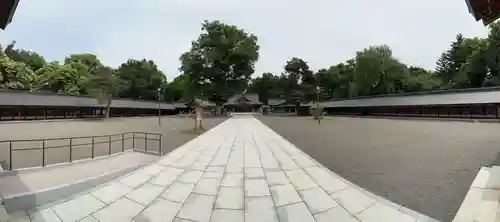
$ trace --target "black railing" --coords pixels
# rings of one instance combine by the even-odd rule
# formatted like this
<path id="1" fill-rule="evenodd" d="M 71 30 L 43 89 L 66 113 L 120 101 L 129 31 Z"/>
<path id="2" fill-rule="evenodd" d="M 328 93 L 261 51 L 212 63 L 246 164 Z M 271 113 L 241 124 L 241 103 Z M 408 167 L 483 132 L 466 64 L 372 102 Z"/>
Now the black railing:
<path id="1" fill-rule="evenodd" d="M 107 156 L 129 150 L 137 151 L 159 155 L 163 155 L 161 147 L 162 145 L 162 134 L 157 133 L 137 132 L 128 132 L 125 133 L 95 136 L 38 139 L 20 140 L 10 140 L 0 141 L 0 163 L 4 170 L 11 170 L 23 168 L 37 167 L 76 161 L 86 159 L 93 159 L 98 157 Z"/>

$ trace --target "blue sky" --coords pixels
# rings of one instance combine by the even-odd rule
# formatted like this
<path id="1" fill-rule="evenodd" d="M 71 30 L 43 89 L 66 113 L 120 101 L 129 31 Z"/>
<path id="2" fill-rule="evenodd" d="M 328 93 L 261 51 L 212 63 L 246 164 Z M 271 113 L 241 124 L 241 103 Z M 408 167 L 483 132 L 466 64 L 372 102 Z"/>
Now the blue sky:
<path id="1" fill-rule="evenodd" d="M 476 22 L 468 12 L 465 1 L 461 0 L 422 0 L 418 1 L 402 0 L 307 0 L 255 0 L 251 1 L 233 0 L 89 0 L 82 1 L 68 0 L 21 0 L 14 19 L 6 31 L 0 32 L 0 44 L 6 44 L 13 40 L 17 41 L 18 47 L 39 52 L 48 60 L 63 60 L 67 54 L 81 52 L 89 52 L 97 54 L 104 64 L 115 67 L 129 58 L 145 58 L 154 60 L 165 73 L 170 81 L 178 72 L 179 56 L 189 49 L 191 41 L 198 37 L 202 20 L 218 20 L 235 25 L 258 36 L 261 48 L 259 61 L 256 66 L 256 75 L 266 72 L 281 73 L 287 60 L 294 56 L 304 58 L 314 70 L 328 67 L 353 57 L 356 51 L 373 44 L 388 44 L 393 50 L 394 55 L 406 63 L 430 69 L 434 69 L 437 58 L 459 31 L 467 37 L 476 36 L 485 37 L 488 30 L 480 22 Z"/>

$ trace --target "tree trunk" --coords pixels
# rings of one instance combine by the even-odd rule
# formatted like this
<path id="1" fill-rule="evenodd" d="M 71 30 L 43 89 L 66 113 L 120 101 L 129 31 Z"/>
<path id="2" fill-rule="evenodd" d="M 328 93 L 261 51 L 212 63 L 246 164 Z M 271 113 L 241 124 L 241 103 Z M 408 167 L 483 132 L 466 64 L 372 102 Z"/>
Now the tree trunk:
<path id="1" fill-rule="evenodd" d="M 111 99 L 108 99 L 107 106 L 106 118 L 110 118 L 111 104 Z"/>

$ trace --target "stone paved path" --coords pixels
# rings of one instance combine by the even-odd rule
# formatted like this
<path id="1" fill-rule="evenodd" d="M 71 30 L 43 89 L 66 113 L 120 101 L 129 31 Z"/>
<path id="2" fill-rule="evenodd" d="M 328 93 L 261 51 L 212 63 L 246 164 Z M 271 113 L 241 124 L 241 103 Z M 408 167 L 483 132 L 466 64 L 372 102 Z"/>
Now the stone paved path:
<path id="1" fill-rule="evenodd" d="M 82 194 L 25 212 L 13 213 L 13 217 L 47 222 L 58 221 L 113 221 L 154 222 L 158 221 L 235 222 L 257 222 L 288 221 L 292 222 L 371 221 L 432 221 L 431 219 L 383 199 L 361 189 L 328 170 L 250 115 L 232 118 L 213 129 L 175 150 L 158 161 L 110 183 L 101 186 Z"/>

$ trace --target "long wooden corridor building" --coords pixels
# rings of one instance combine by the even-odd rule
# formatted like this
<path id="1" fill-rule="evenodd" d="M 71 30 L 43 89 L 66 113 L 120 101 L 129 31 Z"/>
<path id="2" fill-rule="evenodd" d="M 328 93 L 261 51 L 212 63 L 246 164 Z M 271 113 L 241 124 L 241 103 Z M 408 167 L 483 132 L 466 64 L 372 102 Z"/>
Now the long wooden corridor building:
<path id="1" fill-rule="evenodd" d="M 326 112 L 330 114 L 343 115 L 341 114 L 353 115 L 376 116 L 398 116 L 421 117 L 456 118 L 467 118 L 500 119 L 500 87 L 488 87 L 483 88 L 456 90 L 451 90 L 401 94 L 394 94 L 370 97 L 361 97 L 349 99 L 323 102 L 321 104 Z"/>
<path id="2" fill-rule="evenodd" d="M 46 119 L 81 118 L 97 118 L 105 116 L 106 104 L 99 103 L 96 98 L 85 96 L 75 96 L 47 93 L 33 93 L 22 91 L 0 90 L 0 120 L 23 120 Z M 110 116 L 114 117 L 121 116 L 151 116 L 160 114 L 165 115 L 174 114 L 176 111 L 176 107 L 174 104 L 162 103 L 151 101 L 142 101 L 126 99 L 112 99 Z"/>

